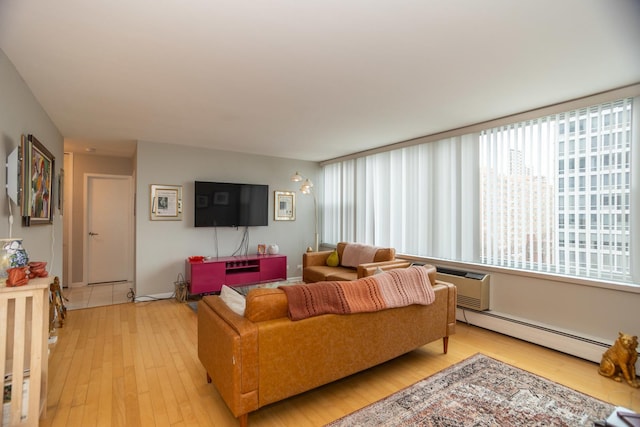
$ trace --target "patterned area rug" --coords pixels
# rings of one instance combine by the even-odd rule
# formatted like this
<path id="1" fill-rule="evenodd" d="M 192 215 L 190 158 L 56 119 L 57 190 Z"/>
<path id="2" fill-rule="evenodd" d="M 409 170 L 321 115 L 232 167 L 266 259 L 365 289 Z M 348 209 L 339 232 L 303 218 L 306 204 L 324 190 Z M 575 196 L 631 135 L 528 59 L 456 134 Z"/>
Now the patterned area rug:
<path id="1" fill-rule="evenodd" d="M 596 420 L 604 420 L 614 410 L 614 406 L 528 372 L 481 354 L 477 354 L 386 398 L 331 423 L 329 427 L 378 426 L 592 426 Z"/>

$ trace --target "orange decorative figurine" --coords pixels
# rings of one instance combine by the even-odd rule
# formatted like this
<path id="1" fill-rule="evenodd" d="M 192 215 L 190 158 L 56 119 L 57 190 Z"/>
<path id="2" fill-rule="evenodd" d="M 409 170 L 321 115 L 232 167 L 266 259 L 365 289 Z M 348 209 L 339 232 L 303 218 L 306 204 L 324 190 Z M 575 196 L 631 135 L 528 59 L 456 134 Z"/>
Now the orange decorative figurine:
<path id="1" fill-rule="evenodd" d="M 9 287 L 15 287 L 25 285 L 28 283 L 29 279 L 27 275 L 28 267 L 15 267 L 7 269 L 8 278 L 6 281 L 6 285 Z"/>
<path id="2" fill-rule="evenodd" d="M 624 379 L 629 385 L 635 388 L 640 388 L 640 382 L 636 377 L 635 363 L 638 357 L 638 353 L 636 349 L 638 345 L 638 337 L 620 332 L 618 338 L 612 346 L 603 354 L 599 370 L 600 374 L 620 382 Z"/>

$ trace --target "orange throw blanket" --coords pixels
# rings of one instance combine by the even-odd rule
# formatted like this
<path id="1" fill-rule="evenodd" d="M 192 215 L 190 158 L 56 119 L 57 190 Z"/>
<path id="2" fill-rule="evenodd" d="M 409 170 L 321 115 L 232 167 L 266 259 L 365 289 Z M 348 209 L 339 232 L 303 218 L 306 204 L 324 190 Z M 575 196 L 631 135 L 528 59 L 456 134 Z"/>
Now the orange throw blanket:
<path id="1" fill-rule="evenodd" d="M 310 317 L 325 314 L 344 314 L 379 311 L 390 308 L 407 306 L 412 304 L 429 305 L 435 300 L 435 294 L 430 282 L 427 269 L 420 266 L 414 266 L 404 269 L 395 269 L 379 274 L 352 281 L 330 281 L 279 287 L 286 293 L 288 300 L 288 312 L 290 320 L 299 320 Z"/>

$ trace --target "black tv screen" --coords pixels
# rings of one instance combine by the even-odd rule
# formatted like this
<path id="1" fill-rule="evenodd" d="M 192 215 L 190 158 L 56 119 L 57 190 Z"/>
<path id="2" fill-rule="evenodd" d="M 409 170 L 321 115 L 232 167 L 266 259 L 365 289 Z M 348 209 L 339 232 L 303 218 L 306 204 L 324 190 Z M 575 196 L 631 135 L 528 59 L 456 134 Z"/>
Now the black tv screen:
<path id="1" fill-rule="evenodd" d="M 268 185 L 212 182 L 195 181 L 195 227 L 229 227 L 252 226 L 268 226 Z"/>

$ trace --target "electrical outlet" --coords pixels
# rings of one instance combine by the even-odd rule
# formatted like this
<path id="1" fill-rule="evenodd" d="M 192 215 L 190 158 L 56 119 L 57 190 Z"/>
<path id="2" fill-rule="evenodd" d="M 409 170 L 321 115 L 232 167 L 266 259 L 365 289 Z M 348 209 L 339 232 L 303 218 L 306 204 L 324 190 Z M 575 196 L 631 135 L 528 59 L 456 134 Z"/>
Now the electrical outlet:
<path id="1" fill-rule="evenodd" d="M 302 269 L 303 265 L 302 264 L 298 264 L 300 265 L 297 265 L 297 269 Z"/>

